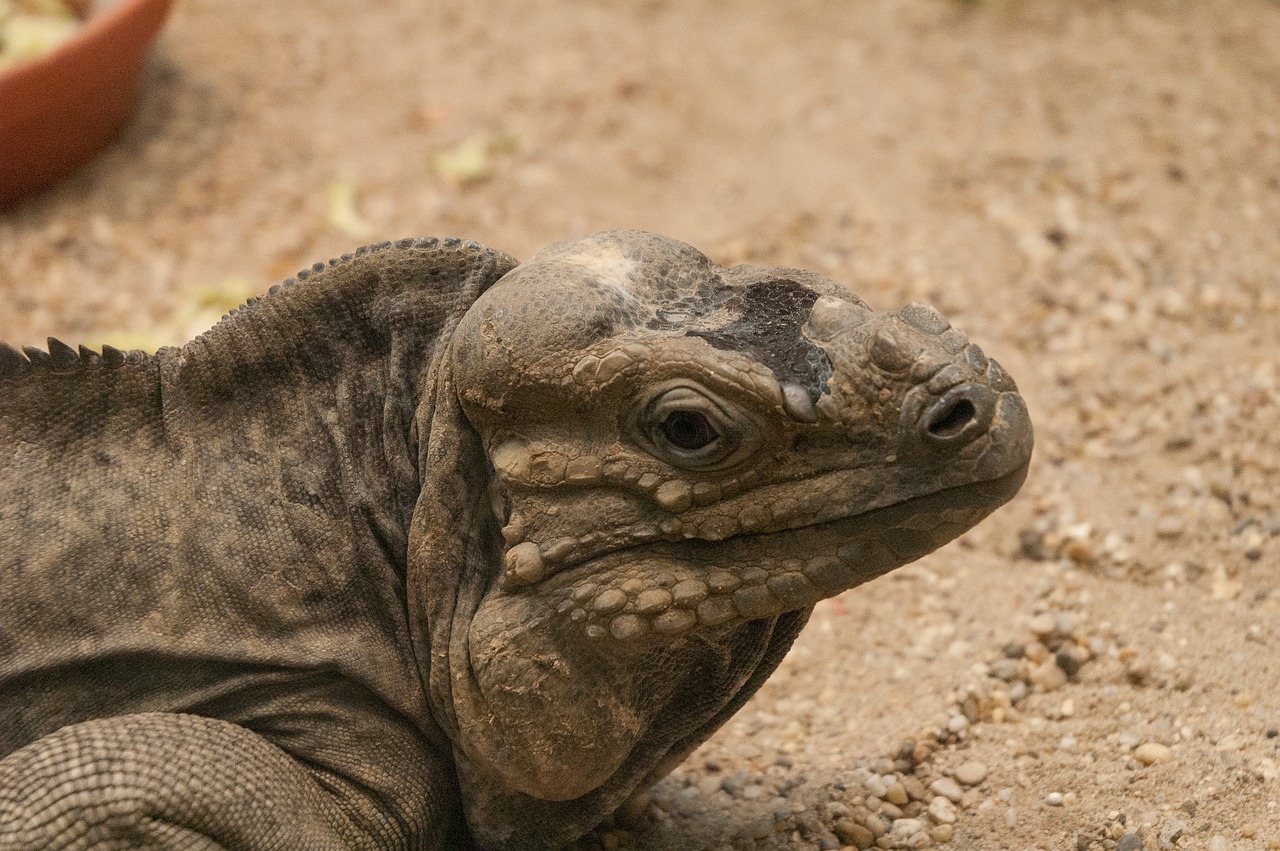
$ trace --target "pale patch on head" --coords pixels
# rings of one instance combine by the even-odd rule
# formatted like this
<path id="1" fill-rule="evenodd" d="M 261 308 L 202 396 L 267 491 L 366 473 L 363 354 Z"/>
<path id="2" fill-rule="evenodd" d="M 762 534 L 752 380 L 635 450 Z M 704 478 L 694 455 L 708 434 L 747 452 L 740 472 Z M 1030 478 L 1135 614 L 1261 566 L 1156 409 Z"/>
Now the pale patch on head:
<path id="1" fill-rule="evenodd" d="M 640 261 L 630 258 L 617 246 L 606 244 L 588 243 L 579 240 L 548 247 L 534 256 L 526 266 L 537 266 L 544 263 L 563 264 L 581 269 L 585 273 L 584 277 L 601 286 L 615 291 L 629 299 L 633 298 L 630 282 L 642 265 Z"/>
<path id="2" fill-rule="evenodd" d="M 617 252 L 609 252 L 609 255 L 586 255 L 574 258 L 573 263 L 591 273 L 596 283 L 609 287 L 629 298 L 632 296 L 630 282 L 640 263 Z"/>

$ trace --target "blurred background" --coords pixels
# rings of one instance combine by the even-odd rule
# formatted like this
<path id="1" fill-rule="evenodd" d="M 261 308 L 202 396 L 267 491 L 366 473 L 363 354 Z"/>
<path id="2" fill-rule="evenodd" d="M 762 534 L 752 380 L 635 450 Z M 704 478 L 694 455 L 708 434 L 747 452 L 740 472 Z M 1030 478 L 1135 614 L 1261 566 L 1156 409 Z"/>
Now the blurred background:
<path id="1" fill-rule="evenodd" d="M 609 227 L 642 227 L 688 240 L 723 261 L 755 259 L 817 267 L 883 304 L 923 296 L 991 323 L 1004 309 L 1037 323 L 1036 334 L 1062 331 L 1032 306 L 1053 307 L 1052 271 L 1091 284 L 1088 297 L 1122 300 L 1136 286 L 1191 304 L 1209 269 L 1226 299 L 1275 292 L 1276 220 L 1280 202 L 1280 6 L 1272 0 L 1191 3 L 1041 0 L 874 0 L 777 4 L 717 2 L 435 3 L 244 2 L 180 0 L 153 54 L 137 115 L 106 154 L 52 191 L 0 214 L 0 339 L 28 341 L 49 333 L 75 341 L 117 331 L 150 334 L 196 293 L 237 280 L 252 291 L 369 241 L 419 234 L 464 235 L 523 257 L 547 242 Z"/>
<path id="2" fill-rule="evenodd" d="M 796 649 L 809 678 L 782 676 L 804 709 L 843 701 L 863 722 L 831 721 L 844 754 L 879 753 L 936 712 L 956 672 L 1007 640 L 1010 622 L 1054 606 L 1127 635 L 1132 647 L 1190 671 L 1195 687 L 1167 695 L 1124 674 L 1065 686 L 1098 711 L 1087 728 L 1045 709 L 1051 729 L 1021 730 L 1022 751 L 992 744 L 983 759 L 1025 780 L 959 824 L 958 847 L 1077 848 L 1115 848 L 1112 811 L 1154 813 L 1147 849 L 1161 848 L 1160 825 L 1183 818 L 1191 848 L 1277 848 L 1274 738 L 1262 737 L 1280 712 L 1276 576 L 1280 511 L 1280 365 L 1280 3 L 1270 0 L 902 0 L 496 2 L 179 0 L 153 50 L 135 116 L 104 154 L 52 189 L 0 211 L 0 340 L 150 348 L 185 341 L 242 300 L 305 267 L 370 242 L 419 234 L 468 237 L 524 258 L 545 243 L 617 226 L 651 229 L 691 242 L 722 263 L 751 261 L 814 268 L 846 284 L 878 309 L 929 300 L 1009 367 L 1033 407 L 1039 456 L 1024 497 L 899 587 L 892 579 L 817 615 L 825 645 Z M 1137 793 L 1122 731 L 1152 726 L 1187 758 Z M 1027 751 L 1053 753 L 1064 731 L 1118 760 L 1114 779 L 1091 762 L 1025 765 Z M 752 763 L 732 743 L 802 710 L 791 709 L 727 730 L 721 763 Z M 1230 767 L 1214 754 L 1222 735 L 1250 737 Z M 717 771 L 698 761 L 681 782 L 699 790 Z M 846 653 L 830 623 L 861 623 Z M 1041 802 L 1056 788 L 1081 797 L 1049 810 Z M 1260 786 L 1237 787 L 1236 769 L 1256 773 Z M 1055 601 L 1042 582 L 1080 591 Z M 1244 704 L 1231 697 L 1251 681 L 1256 695 Z"/>

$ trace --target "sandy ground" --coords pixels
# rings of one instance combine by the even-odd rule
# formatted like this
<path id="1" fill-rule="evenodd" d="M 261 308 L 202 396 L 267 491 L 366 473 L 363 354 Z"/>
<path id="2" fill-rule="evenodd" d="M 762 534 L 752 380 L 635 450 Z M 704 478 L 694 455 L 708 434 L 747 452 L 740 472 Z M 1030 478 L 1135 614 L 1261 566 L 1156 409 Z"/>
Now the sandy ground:
<path id="1" fill-rule="evenodd" d="M 1023 495 L 976 531 L 918 564 L 824 604 L 782 668 L 740 715 L 654 791 L 653 802 L 630 826 L 600 830 L 584 848 L 730 848 L 949 847 L 965 849 L 1280 849 L 1280 428 L 1280 5 L 1272 0 L 1157 2 L 1153 0 L 875 0 L 754 4 L 695 0 L 566 4 L 381 0 L 367 4 L 182 0 L 159 45 L 137 119 L 107 154 L 57 189 L 0 215 L 0 340 L 143 344 L 179 342 L 213 321 L 226 303 L 366 241 L 417 234 L 466 236 L 525 257 L 546 242 L 614 226 L 651 228 L 692 242 L 723 262 L 748 259 L 820 269 L 882 308 L 928 299 L 1005 364 L 1024 390 L 1037 426 L 1037 460 Z"/>

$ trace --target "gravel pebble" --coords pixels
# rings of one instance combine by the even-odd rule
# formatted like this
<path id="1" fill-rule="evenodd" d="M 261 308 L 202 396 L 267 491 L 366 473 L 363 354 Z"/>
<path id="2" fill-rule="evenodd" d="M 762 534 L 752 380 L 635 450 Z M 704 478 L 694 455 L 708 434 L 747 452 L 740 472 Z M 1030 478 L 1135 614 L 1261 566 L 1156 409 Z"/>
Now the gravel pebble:
<path id="1" fill-rule="evenodd" d="M 1133 753 L 1134 758 L 1143 764 L 1148 766 L 1158 762 L 1166 762 L 1173 758 L 1172 749 L 1162 744 L 1154 742 L 1147 742 L 1137 747 Z"/>
<path id="2" fill-rule="evenodd" d="M 871 848 L 875 841 L 876 837 L 868 828 L 850 819 L 843 819 L 833 824 L 833 830 L 836 835 L 844 844 L 853 846 L 861 851 Z"/>
<path id="3" fill-rule="evenodd" d="M 1052 792 L 1045 796 L 1045 803 L 1053 807 L 1063 806 L 1064 798 L 1063 794 L 1059 792 Z"/>
<path id="4" fill-rule="evenodd" d="M 917 819 L 904 819 L 895 820 L 890 830 L 890 835 L 897 837 L 901 836 L 910 837 L 925 830 L 927 826 L 924 821 Z"/>
<path id="5" fill-rule="evenodd" d="M 1028 624 L 1028 628 L 1034 633 L 1041 638 L 1053 634 L 1057 629 L 1057 622 L 1053 615 L 1049 613 L 1043 613 L 1033 617 Z"/>
<path id="6" fill-rule="evenodd" d="M 957 816 L 954 803 L 942 796 L 936 796 L 929 805 L 927 811 L 934 821 L 940 824 L 952 824 L 957 820 Z"/>
<path id="7" fill-rule="evenodd" d="M 901 778 L 901 783 L 911 800 L 922 801 L 927 797 L 928 793 L 923 783 L 916 776 L 908 775 Z"/>
<path id="8" fill-rule="evenodd" d="M 948 799 L 953 803 L 959 803 L 964 795 L 962 788 L 953 780 L 949 778 L 940 778 L 932 783 L 929 787 L 934 793 Z"/>
<path id="9" fill-rule="evenodd" d="M 1068 676 L 1058 665 L 1054 660 L 1050 659 L 1032 668 L 1029 675 L 1030 682 L 1045 691 L 1052 691 L 1062 687 L 1068 682 Z"/>
<path id="10" fill-rule="evenodd" d="M 1129 833 L 1120 837 L 1116 845 L 1116 851 L 1144 851 L 1144 844 L 1140 835 L 1135 833 Z"/>
<path id="11" fill-rule="evenodd" d="M 988 772 L 988 767 L 983 763 L 975 761 L 968 761 L 957 767 L 954 772 L 954 778 L 960 783 L 966 786 L 978 786 L 986 779 Z"/>

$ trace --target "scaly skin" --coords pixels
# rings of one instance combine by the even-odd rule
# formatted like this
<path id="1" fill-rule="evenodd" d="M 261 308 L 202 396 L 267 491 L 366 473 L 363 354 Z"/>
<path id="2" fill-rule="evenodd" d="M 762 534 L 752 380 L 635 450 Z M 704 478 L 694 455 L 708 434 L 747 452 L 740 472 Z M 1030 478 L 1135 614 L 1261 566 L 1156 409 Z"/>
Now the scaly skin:
<path id="1" fill-rule="evenodd" d="M 668 771 L 733 714 L 778 665 L 815 603 L 919 557 L 964 531 L 1013 495 L 1025 475 L 1033 441 L 1027 413 L 1008 375 L 927 306 L 879 314 L 831 281 L 800 270 L 716 266 L 689 246 L 650 234 L 617 231 L 549 247 L 525 264 L 471 243 L 408 240 L 374 247 L 312 269 L 182 348 L 140 353 L 0 350 L 0 849 L 222 848 L 539 849 L 570 843 Z"/>

